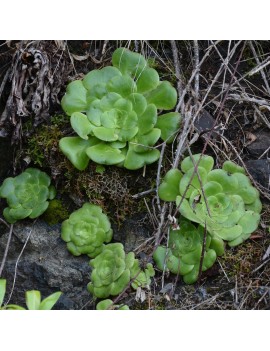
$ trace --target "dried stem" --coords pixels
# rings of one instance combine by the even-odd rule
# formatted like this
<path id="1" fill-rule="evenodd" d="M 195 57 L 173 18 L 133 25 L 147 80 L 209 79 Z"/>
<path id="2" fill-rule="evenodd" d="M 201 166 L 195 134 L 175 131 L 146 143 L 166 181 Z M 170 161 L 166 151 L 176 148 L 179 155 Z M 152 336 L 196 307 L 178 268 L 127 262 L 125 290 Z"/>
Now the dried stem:
<path id="1" fill-rule="evenodd" d="M 270 65 L 270 60 L 269 56 L 266 60 L 267 61 L 263 66 L 259 58 L 252 42 L 253 41 L 249 41 L 248 43 L 251 49 L 256 61 L 257 65 L 258 65 L 256 70 L 251 75 L 251 73 L 249 74 L 250 76 L 256 73 L 260 72 L 260 73 L 265 84 L 266 91 L 270 94 L 270 89 L 266 75 L 264 71 L 264 69 L 269 63 Z"/>
<path id="2" fill-rule="evenodd" d="M 196 71 L 194 87 L 195 93 L 195 100 L 196 104 L 198 104 L 199 98 L 199 81 L 200 77 L 199 72 L 200 74 L 199 57 L 199 50 L 198 41 L 196 40 L 194 40 L 194 59 L 195 71 Z"/>
<path id="3" fill-rule="evenodd" d="M 200 284 L 200 282 L 202 271 L 203 263 L 205 252 L 206 246 L 207 230 L 206 222 L 205 221 L 204 230 L 203 242 L 201 255 L 199 267 L 198 280 L 198 284 Z"/>
<path id="4" fill-rule="evenodd" d="M 17 270 L 20 259 L 22 255 L 29 240 L 32 233 L 32 229 L 35 223 L 36 223 L 36 219 L 33 223 L 29 233 L 26 239 L 22 249 L 16 261 L 15 265 L 15 269 L 13 282 L 12 287 L 8 300 L 5 304 L 5 305 L 9 304 L 10 301 L 12 297 L 15 286 L 17 274 Z"/>
<path id="5" fill-rule="evenodd" d="M 5 249 L 4 255 L 1 263 L 0 270 L 0 276 L 1 278 L 2 274 L 4 267 L 7 257 L 10 244 L 12 236 L 13 230 L 13 224 L 11 224 L 9 233 L 7 243 Z"/>

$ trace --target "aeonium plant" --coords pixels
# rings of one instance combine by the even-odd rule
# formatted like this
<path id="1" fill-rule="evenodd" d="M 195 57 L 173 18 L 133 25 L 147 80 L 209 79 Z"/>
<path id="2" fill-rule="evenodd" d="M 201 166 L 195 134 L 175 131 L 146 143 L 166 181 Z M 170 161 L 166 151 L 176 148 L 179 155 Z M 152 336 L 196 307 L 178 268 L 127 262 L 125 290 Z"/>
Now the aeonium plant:
<path id="1" fill-rule="evenodd" d="M 103 213 L 101 207 L 90 203 L 85 203 L 82 207 L 71 214 L 69 218 L 62 223 L 61 232 L 61 236 L 64 241 L 67 242 L 67 248 L 73 255 L 78 256 L 82 254 L 86 254 L 92 258 L 96 257 L 103 249 L 104 243 L 108 243 L 111 241 L 113 232 L 112 231 L 110 222 L 106 214 Z"/>
<path id="2" fill-rule="evenodd" d="M 181 171 L 178 169 L 172 169 L 166 174 L 162 183 L 159 188 L 159 194 L 160 198 L 166 201 L 175 201 L 182 216 L 203 226 L 206 225 L 207 230 L 213 239 L 217 240 L 221 239 L 227 241 L 230 246 L 234 246 L 238 245 L 250 237 L 251 233 L 257 229 L 260 219 L 260 214 L 262 207 L 258 190 L 252 185 L 243 168 L 230 161 L 224 162 L 222 169 L 213 169 L 214 161 L 211 156 L 196 154 L 183 160 L 181 164 Z"/>
<path id="3" fill-rule="evenodd" d="M 28 310 L 51 310 L 56 303 L 59 299 L 62 293 L 63 292 L 57 292 L 52 294 L 46 298 L 42 300 L 41 299 L 41 295 L 40 291 L 36 290 L 30 290 L 32 291 L 27 291 L 25 295 L 26 299 L 26 305 Z M 6 280 L 4 279 L 0 279 L 0 310 L 25 310 L 25 308 L 21 306 L 15 304 L 11 304 L 3 305 L 3 302 L 6 290 Z"/>
<path id="4" fill-rule="evenodd" d="M 204 233 L 205 229 L 201 226 L 195 227 L 191 222 L 181 218 L 179 225 L 179 229 L 170 228 L 168 247 L 162 246 L 158 246 L 153 255 L 154 260 L 157 266 L 161 270 L 170 271 L 171 273 L 183 276 L 183 279 L 186 284 L 192 284 L 197 281 L 200 271 L 200 265 L 202 272 L 212 267 L 216 260 L 217 256 L 223 254 L 224 250 L 224 244 L 222 240 L 212 240 L 211 236 L 208 233 Z M 203 250 L 204 237 L 206 235 L 205 246 Z"/>
<path id="5" fill-rule="evenodd" d="M 154 276 L 154 269 L 150 263 L 144 271 L 139 267 L 139 263 L 133 252 L 125 253 L 123 245 L 120 243 L 112 243 L 104 246 L 102 252 L 89 262 L 90 265 L 93 269 L 91 275 L 91 280 L 87 287 L 89 292 L 96 297 L 101 298 L 105 298 L 118 295 L 126 289 L 131 281 L 132 288 L 136 289 L 139 287 L 149 287 L 151 281 L 150 277 Z"/>
<path id="6" fill-rule="evenodd" d="M 145 165 L 150 164 L 158 160 L 160 153 L 155 147 L 159 138 L 169 143 L 173 141 L 180 124 L 180 114 L 175 112 L 160 114 L 161 111 L 174 109 L 177 99 L 177 92 L 168 81 L 161 81 L 157 71 L 149 66 L 147 60 L 140 54 L 132 52 L 124 48 L 115 49 L 112 58 L 112 65 L 88 73 L 83 80 L 77 80 L 70 83 L 67 87 L 67 91 L 61 102 L 63 110 L 70 116 L 71 125 L 78 136 L 61 138 L 59 145 L 61 150 L 78 170 L 84 170 L 90 160 L 100 164 L 121 166 L 131 170 L 139 169 Z"/>
<path id="7" fill-rule="evenodd" d="M 127 254 L 125 252 L 122 244 L 118 243 L 112 243 L 114 244 L 109 244 L 104 247 L 102 252 L 95 258 L 90 261 L 90 265 L 93 269 L 91 275 L 91 281 L 87 287 L 88 291 L 93 295 L 99 298 L 106 298 L 110 296 L 110 295 L 115 296 L 121 293 L 125 289 L 129 282 L 131 278 L 130 271 L 134 263 L 135 259 L 134 253 L 131 252 Z"/>
<path id="8" fill-rule="evenodd" d="M 22 173 L 14 178 L 10 177 L 5 179 L 0 188 L 0 197 L 5 198 L 9 207 L 4 208 L 3 214 L 6 220 L 10 223 L 14 223 L 18 220 L 28 217 L 32 219 L 39 217 L 43 213 L 45 212 L 49 205 L 49 200 L 52 200 L 55 196 L 56 192 L 55 188 L 51 184 L 50 178 L 46 173 L 34 168 L 28 168 Z"/>
<path id="9" fill-rule="evenodd" d="M 115 305 L 112 300 L 108 299 L 107 299 L 100 301 L 96 306 L 96 310 L 129 310 L 129 307 L 126 305 Z"/>

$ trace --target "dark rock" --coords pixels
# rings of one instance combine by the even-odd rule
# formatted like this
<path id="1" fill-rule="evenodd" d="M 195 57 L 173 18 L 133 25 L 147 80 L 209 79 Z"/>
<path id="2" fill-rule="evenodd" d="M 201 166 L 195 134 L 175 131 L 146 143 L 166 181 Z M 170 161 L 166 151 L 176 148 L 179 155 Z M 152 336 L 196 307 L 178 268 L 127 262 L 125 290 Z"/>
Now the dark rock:
<path id="1" fill-rule="evenodd" d="M 11 176 L 12 175 L 8 172 L 12 169 L 13 159 L 13 147 L 11 146 L 11 142 L 10 138 L 4 138 L 0 137 L 0 166 L 1 164 L 0 171 L 0 186 L 2 182 L 7 176 Z"/>
<path id="2" fill-rule="evenodd" d="M 256 140 L 246 147 L 246 148 L 251 156 L 255 158 L 260 157 L 269 147 L 270 149 L 270 131 L 264 130 L 260 130 L 262 131 L 255 132 L 254 135 L 256 138 Z M 270 151 L 263 156 L 267 157 L 270 155 Z"/>
<path id="3" fill-rule="evenodd" d="M 40 290 L 43 298 L 57 291 L 62 291 L 63 293 L 61 298 L 54 308 L 57 309 L 81 309 L 85 305 L 90 308 L 89 302 L 93 299 L 88 292 L 86 286 L 90 279 L 90 275 L 91 269 L 89 265 L 89 257 L 85 256 L 75 257 L 69 253 L 64 242 L 60 239 L 60 226 L 49 226 L 44 222 L 39 220 L 35 222 L 22 221 L 14 226 L 14 233 L 11 242 L 7 260 L 3 274 L 3 278 L 7 279 L 7 293 L 8 295 L 13 283 L 16 262 L 24 244 L 30 233 L 29 240 L 18 264 L 17 271 L 15 288 L 10 302 L 24 306 L 25 302 L 25 292 L 28 290 Z M 8 234 L 6 229 L 5 232 L 0 238 L 0 260 L 2 260 L 3 253 L 6 245 Z"/>
<path id="4" fill-rule="evenodd" d="M 218 124 L 215 125 L 216 122 L 210 114 L 205 110 L 204 109 L 200 115 L 196 119 L 194 123 L 195 130 L 204 138 L 208 138 L 211 134 L 211 138 L 215 139 L 218 135 L 221 130 L 221 126 Z M 214 130 L 211 132 L 212 128 Z"/>
<path id="5" fill-rule="evenodd" d="M 256 181 L 264 187 L 269 189 L 270 185 L 269 183 L 270 171 L 270 160 L 266 159 L 261 159 L 259 160 L 250 160 L 245 163 L 248 170 L 254 179 Z"/>
<path id="6" fill-rule="evenodd" d="M 130 219 L 126 219 L 123 224 L 120 228 L 113 226 L 114 236 L 114 241 L 118 241 L 123 244 L 126 252 L 132 251 L 142 244 L 143 244 L 146 239 L 150 236 L 151 228 L 145 224 L 145 214 L 143 215 L 137 215 Z"/>

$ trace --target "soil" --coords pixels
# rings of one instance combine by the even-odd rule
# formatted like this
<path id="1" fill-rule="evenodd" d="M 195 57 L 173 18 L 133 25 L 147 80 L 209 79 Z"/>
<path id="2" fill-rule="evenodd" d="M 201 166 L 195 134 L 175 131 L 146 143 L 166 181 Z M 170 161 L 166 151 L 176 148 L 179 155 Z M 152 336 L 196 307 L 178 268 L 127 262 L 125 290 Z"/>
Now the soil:
<path id="1" fill-rule="evenodd" d="M 247 74 L 269 55 L 270 42 L 253 41 L 253 48 L 246 43 L 222 41 L 212 49 L 200 68 L 200 84 L 197 99 L 195 86 L 187 86 L 194 68 L 193 43 L 179 40 L 176 44 L 181 63 L 181 82 L 188 87 L 184 101 L 186 108 L 195 113 L 198 103 L 203 101 L 200 112 L 187 139 L 189 143 L 197 132 L 197 140 L 189 145 L 194 153 L 201 152 L 207 141 L 206 153 L 215 157 L 218 167 L 228 158 L 245 167 L 253 183 L 260 192 L 263 208 L 260 226 L 250 239 L 233 249 L 227 248 L 225 255 L 219 258 L 213 267 L 204 273 L 196 284 L 188 286 L 183 283 L 181 278 L 157 271 L 149 290 L 137 292 L 129 288 L 116 299 L 134 309 L 270 309 L 270 289 L 269 284 L 270 270 L 269 259 L 265 254 L 270 245 L 270 237 L 268 229 L 270 225 L 269 185 L 270 93 L 264 81 L 269 81 L 270 72 L 267 68 L 252 75 Z M 153 251 L 157 224 L 153 218 L 154 212 L 160 220 L 155 189 L 158 164 L 148 166 L 144 174 L 142 170 L 132 172 L 114 167 L 107 167 L 104 173 L 96 173 L 96 165 L 90 164 L 85 172 L 76 171 L 58 149 L 58 139 L 71 133 L 69 121 L 61 109 L 60 102 L 69 81 L 81 78 L 92 69 L 98 69 L 110 64 L 111 55 L 119 42 L 117 41 L 22 41 L 0 42 L 0 184 L 6 177 L 17 175 L 28 166 L 38 167 L 50 175 L 57 189 L 58 197 L 69 214 L 87 200 L 101 205 L 108 214 L 113 224 L 115 242 L 123 242 L 126 251 L 134 251 L 142 264 L 152 262 L 151 255 Z M 51 226 L 41 218 L 34 224 L 23 220 L 15 229 L 3 275 L 10 287 L 16 277 L 12 303 L 24 304 L 24 291 L 33 289 L 40 290 L 44 296 L 59 290 L 64 292 L 55 309 L 95 309 L 96 303 L 86 289 L 90 274 L 87 257 L 74 257 L 69 254 L 60 238 L 60 223 Z M 146 42 L 132 41 L 121 45 L 130 45 L 130 49 L 138 50 L 151 59 L 155 59 L 155 64 L 163 79 L 169 80 L 177 87 L 174 56 L 170 41 Z M 161 176 L 170 168 L 176 146 L 175 142 L 172 147 L 166 148 Z M 27 245 L 15 275 L 15 265 L 25 240 L 25 233 L 30 226 L 35 234 Z M 9 231 L 0 225 L 0 259 L 2 259 Z M 209 41 L 198 41 L 200 60 L 210 47 Z M 216 76 L 226 58 L 229 65 L 215 81 Z M 234 54 L 228 57 L 228 52 L 236 45 Z M 5 205 L 2 199 L 0 205 L 1 212 Z M 136 195 L 152 189 L 144 196 Z"/>

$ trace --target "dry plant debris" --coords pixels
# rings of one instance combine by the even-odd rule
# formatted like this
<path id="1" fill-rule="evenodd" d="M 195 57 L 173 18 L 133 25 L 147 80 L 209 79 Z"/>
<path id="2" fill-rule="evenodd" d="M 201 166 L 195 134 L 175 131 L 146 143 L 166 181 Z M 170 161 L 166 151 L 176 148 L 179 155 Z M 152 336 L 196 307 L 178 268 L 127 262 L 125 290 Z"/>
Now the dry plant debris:
<path id="1" fill-rule="evenodd" d="M 202 276 L 199 284 L 186 287 L 178 277 L 168 276 L 166 272 L 157 275 L 150 291 L 146 291 L 142 302 L 135 302 L 135 294 L 129 291 L 122 294 L 116 302 L 126 303 L 134 308 L 157 309 L 270 309 L 269 281 L 270 273 L 269 247 L 270 243 L 269 229 L 270 219 L 270 182 L 262 184 L 247 163 L 254 158 L 269 162 L 269 146 L 258 156 L 253 156 L 248 148 L 259 139 L 262 132 L 270 136 L 270 90 L 269 86 L 270 66 L 270 42 L 234 40 L 228 41 L 123 41 L 114 42 L 106 41 L 84 41 L 79 44 L 62 41 L 34 41 L 7 43 L 1 49 L 1 59 L 8 54 L 9 61 L 0 72 L 0 96 L 5 106 L 0 118 L 0 136 L 11 135 L 14 142 L 23 139 L 22 127 L 27 119 L 32 119 L 34 126 L 49 123 L 51 114 L 59 109 L 59 102 L 67 82 L 81 77 L 92 68 L 101 68 L 109 64 L 111 54 L 116 47 L 124 46 L 146 56 L 162 73 L 162 79 L 170 80 L 178 90 L 178 101 L 175 111 L 182 114 L 182 125 L 171 146 L 164 143 L 159 144 L 161 156 L 158 163 L 137 173 L 133 177 L 142 179 L 136 191 L 128 189 L 130 182 L 125 178 L 121 183 L 121 175 L 115 176 L 118 185 L 112 192 L 112 200 L 117 200 L 117 206 L 128 206 L 130 199 L 147 203 L 143 211 L 148 212 L 149 221 L 148 225 L 153 235 L 135 249 L 137 254 L 145 255 L 148 262 L 156 247 L 162 242 L 166 244 L 169 226 L 174 223 L 177 215 L 173 206 L 163 202 L 158 198 L 157 190 L 162 178 L 171 167 L 176 168 L 181 160 L 191 152 L 201 152 L 210 154 L 215 158 L 217 165 L 221 165 L 227 160 L 233 161 L 244 167 L 254 186 L 259 190 L 264 206 L 260 227 L 249 241 L 238 247 L 227 251 L 227 255 L 219 260 L 208 273 Z M 81 175 L 88 183 L 93 182 L 103 187 L 101 202 L 106 203 L 106 197 L 113 187 L 104 185 L 105 173 L 101 175 L 92 173 L 94 178 L 89 179 L 86 173 Z M 68 167 L 63 161 L 62 166 L 54 173 L 65 178 L 64 184 L 73 184 L 74 180 L 66 178 L 63 173 L 67 171 Z M 69 135 L 70 130 L 64 129 L 62 135 Z M 209 121 L 203 126 L 203 121 L 206 114 Z M 87 188 L 88 194 L 91 195 L 91 188 Z"/>

